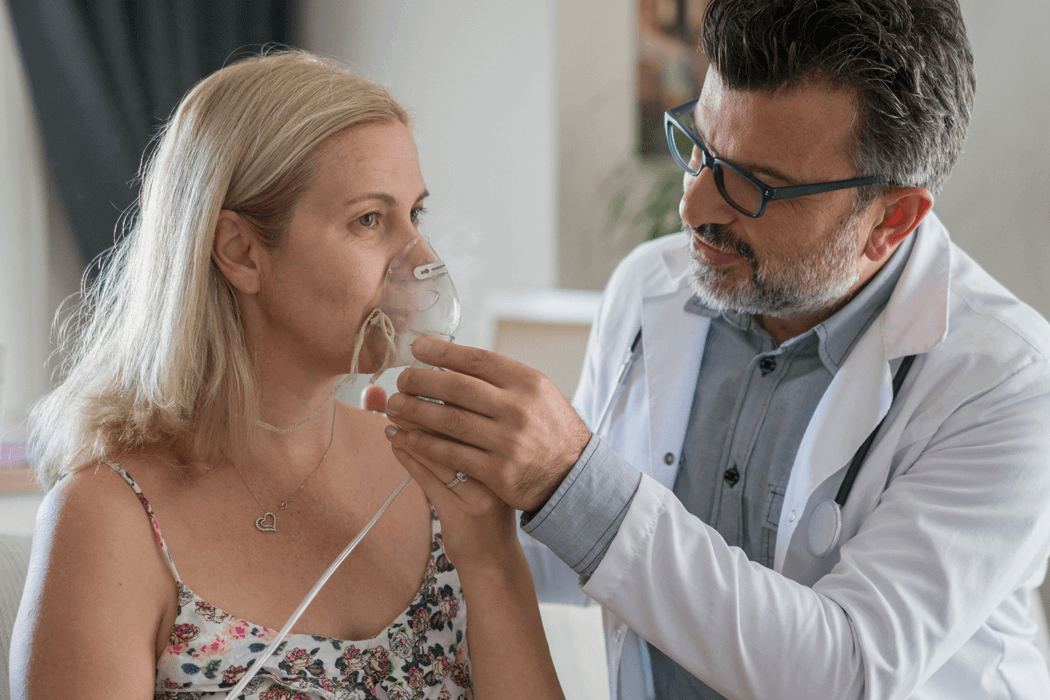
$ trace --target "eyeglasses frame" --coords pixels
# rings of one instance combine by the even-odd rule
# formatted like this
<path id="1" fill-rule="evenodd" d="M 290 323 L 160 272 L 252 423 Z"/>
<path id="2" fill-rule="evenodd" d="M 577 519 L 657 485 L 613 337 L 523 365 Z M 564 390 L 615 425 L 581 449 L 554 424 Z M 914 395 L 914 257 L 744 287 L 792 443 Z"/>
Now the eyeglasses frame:
<path id="1" fill-rule="evenodd" d="M 751 218 L 762 217 L 769 202 L 810 195 L 877 184 L 901 184 L 883 176 L 870 176 L 818 183 L 777 187 L 771 187 L 746 170 L 726 160 L 713 156 L 698 135 L 681 121 L 681 115 L 692 112 L 699 99 L 699 97 L 664 112 L 664 124 L 669 149 L 676 162 L 691 176 L 698 177 L 705 167 L 711 169 L 717 187 L 724 200 L 737 211 Z M 757 213 L 749 212 L 731 199 L 726 191 L 720 169 L 724 167 L 731 170 L 756 186 L 760 193 L 760 203 Z M 700 150 L 702 155 L 700 167 L 694 171 L 683 159 L 675 143 L 673 127 L 679 128 Z"/>

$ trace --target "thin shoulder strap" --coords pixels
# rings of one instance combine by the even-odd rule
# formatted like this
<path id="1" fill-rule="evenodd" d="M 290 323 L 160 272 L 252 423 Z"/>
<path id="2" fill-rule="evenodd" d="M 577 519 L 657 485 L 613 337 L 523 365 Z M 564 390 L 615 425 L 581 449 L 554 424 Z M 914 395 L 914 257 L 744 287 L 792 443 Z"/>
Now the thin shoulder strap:
<path id="1" fill-rule="evenodd" d="M 158 543 L 164 554 L 170 569 L 177 583 L 182 583 L 169 551 L 164 541 L 161 531 L 151 507 L 148 501 L 135 481 L 130 474 L 119 465 L 106 459 L 100 460 L 115 470 L 128 484 L 135 492 L 144 508 L 154 530 Z"/>

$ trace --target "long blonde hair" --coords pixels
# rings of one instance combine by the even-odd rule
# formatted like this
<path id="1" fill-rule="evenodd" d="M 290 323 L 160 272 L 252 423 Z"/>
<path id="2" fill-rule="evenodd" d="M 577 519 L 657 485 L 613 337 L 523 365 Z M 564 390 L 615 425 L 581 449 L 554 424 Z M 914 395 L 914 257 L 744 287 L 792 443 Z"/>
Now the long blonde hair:
<path id="1" fill-rule="evenodd" d="M 348 127 L 381 121 L 409 122 L 405 111 L 385 89 L 329 60 L 296 51 L 253 57 L 232 64 L 202 80 L 181 101 L 144 170 L 137 216 L 96 281 L 85 291 L 65 335 L 65 375 L 60 384 L 34 406 L 29 417 L 30 449 L 40 483 L 48 487 L 64 474 L 107 455 L 142 453 L 156 455 L 183 469 L 214 459 L 219 449 L 242 447 L 244 418 L 255 415 L 257 400 L 251 357 L 246 346 L 236 298 L 210 256 L 220 208 L 234 210 L 247 220 L 270 247 L 280 247 L 300 196 L 312 186 L 315 175 L 314 151 L 323 140 Z"/>

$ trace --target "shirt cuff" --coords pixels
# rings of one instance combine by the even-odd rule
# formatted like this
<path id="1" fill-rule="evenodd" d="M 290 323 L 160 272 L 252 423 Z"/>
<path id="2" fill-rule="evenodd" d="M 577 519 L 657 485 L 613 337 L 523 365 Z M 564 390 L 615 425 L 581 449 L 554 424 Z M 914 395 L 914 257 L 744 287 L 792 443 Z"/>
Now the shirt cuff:
<path id="1" fill-rule="evenodd" d="M 581 456 L 555 492 L 539 511 L 521 515 L 521 528 L 531 536 L 547 546 L 586 581 L 598 566 L 619 529 L 641 480 L 641 473 L 593 434 Z"/>

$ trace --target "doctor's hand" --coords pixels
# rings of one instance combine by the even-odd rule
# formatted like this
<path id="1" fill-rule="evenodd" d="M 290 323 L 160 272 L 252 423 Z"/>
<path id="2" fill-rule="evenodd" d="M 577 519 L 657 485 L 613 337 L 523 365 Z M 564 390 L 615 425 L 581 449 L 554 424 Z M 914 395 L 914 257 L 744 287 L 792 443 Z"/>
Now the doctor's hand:
<path id="1" fill-rule="evenodd" d="M 362 392 L 360 400 L 360 408 L 367 411 L 385 413 L 387 397 L 385 391 L 382 387 L 374 385 L 368 385 Z"/>
<path id="2" fill-rule="evenodd" d="M 500 499 L 519 510 L 530 512 L 542 507 L 569 472 L 590 440 L 590 432 L 568 401 L 545 375 L 523 364 L 492 352 L 427 337 L 415 340 L 412 347 L 414 356 L 423 362 L 449 371 L 410 368 L 402 372 L 396 383 L 400 392 L 387 399 L 387 417 L 400 428 L 390 439 L 393 446 L 412 455 L 429 468 L 435 464 L 482 482 Z M 416 397 L 427 397 L 444 403 L 437 403 Z"/>

